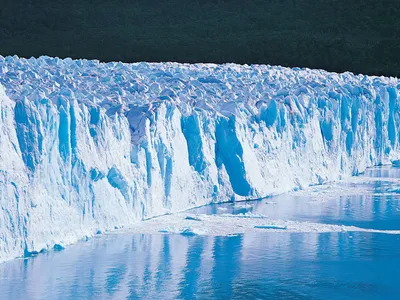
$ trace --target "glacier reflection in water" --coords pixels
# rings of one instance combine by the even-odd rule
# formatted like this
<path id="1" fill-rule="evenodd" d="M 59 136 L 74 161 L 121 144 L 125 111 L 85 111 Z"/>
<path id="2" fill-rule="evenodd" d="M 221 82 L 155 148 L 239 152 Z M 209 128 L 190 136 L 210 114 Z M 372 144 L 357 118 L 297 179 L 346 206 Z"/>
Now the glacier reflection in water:
<path id="1" fill-rule="evenodd" d="M 298 233 L 265 233 L 223 237 L 167 235 L 131 235 L 123 234 L 111 235 L 76 244 L 61 252 L 50 252 L 33 258 L 16 260 L 0 265 L 0 299 L 175 299 L 230 299 L 280 297 L 288 299 L 319 299 L 340 297 L 345 298 L 393 298 L 400 293 L 398 282 L 400 266 L 400 237 L 396 235 L 357 233 L 302 234 Z"/>

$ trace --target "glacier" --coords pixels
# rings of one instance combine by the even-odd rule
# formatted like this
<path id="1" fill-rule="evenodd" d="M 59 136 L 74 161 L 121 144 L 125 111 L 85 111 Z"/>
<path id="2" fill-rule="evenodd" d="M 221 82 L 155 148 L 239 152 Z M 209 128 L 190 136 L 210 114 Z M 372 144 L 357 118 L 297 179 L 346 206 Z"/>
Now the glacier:
<path id="1" fill-rule="evenodd" d="M 397 78 L 331 73 L 326 71 L 263 65 L 151 63 L 101 63 L 95 60 L 76 60 L 45 57 L 27 59 L 0 55 L 0 262 L 72 243 L 106 231 L 133 225 L 141 220 L 214 202 L 235 201 L 261 198 L 339 179 L 358 174 L 373 165 L 399 163 L 400 118 L 399 114 L 400 82 Z"/>

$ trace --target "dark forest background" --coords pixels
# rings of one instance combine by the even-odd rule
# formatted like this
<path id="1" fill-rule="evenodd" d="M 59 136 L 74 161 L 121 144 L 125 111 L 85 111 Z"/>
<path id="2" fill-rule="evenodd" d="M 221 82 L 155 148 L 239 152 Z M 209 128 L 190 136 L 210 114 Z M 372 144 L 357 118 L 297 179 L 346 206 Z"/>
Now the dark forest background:
<path id="1" fill-rule="evenodd" d="M 142 61 L 213 62 L 218 63 L 231 62 L 253 64 L 265 64 L 319 68 L 337 72 L 348 71 L 367 74 L 400 76 L 400 0 L 217 0 L 71 0 L 67 1 L 53 0 L 0 0 L 0 54 L 27 57 L 45 55 L 63 57 L 98 59 L 102 61 L 118 61 L 131 62 Z"/>

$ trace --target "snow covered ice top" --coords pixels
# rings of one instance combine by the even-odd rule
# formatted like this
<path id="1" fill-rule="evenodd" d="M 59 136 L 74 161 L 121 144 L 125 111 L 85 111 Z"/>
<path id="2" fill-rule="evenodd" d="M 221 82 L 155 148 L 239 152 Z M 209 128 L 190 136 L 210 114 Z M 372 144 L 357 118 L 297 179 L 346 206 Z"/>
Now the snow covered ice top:
<path id="1" fill-rule="evenodd" d="M 356 76 L 351 73 L 338 74 L 317 70 L 277 67 L 262 65 L 245 65 L 227 64 L 223 65 L 207 64 L 147 63 L 126 64 L 121 62 L 104 63 L 94 60 L 76 60 L 45 57 L 27 59 L 15 57 L 0 57 L 0 74 L 1 82 L 8 92 L 9 97 L 19 99 L 25 96 L 45 97 L 55 101 L 59 95 L 68 96 L 74 95 L 81 102 L 97 104 L 107 109 L 115 108 L 108 113 L 114 113 L 119 105 L 153 105 L 165 101 L 172 101 L 188 112 L 195 107 L 218 112 L 223 114 L 232 113 L 239 108 L 246 111 L 274 99 L 278 101 L 292 96 L 297 105 L 306 108 L 308 103 L 301 101 L 302 96 L 338 99 L 339 95 L 351 97 L 361 95 L 375 97 L 380 88 L 391 86 L 399 88 L 400 84 L 397 78 L 372 77 L 361 75 Z"/>
<path id="2" fill-rule="evenodd" d="M 195 109 L 228 116 L 241 114 L 250 117 L 263 118 L 267 126 L 272 124 L 280 116 L 275 116 L 272 107 L 268 110 L 271 103 L 277 102 L 285 106 L 289 112 L 303 118 L 317 101 L 320 109 L 328 102 L 328 107 L 337 105 L 341 98 L 363 96 L 365 100 L 375 99 L 382 89 L 388 87 L 399 88 L 400 84 L 397 78 L 371 77 L 361 75 L 355 76 L 351 73 L 338 74 L 317 70 L 277 67 L 262 65 L 243 66 L 234 64 L 217 65 L 213 64 L 143 63 L 127 64 L 119 62 L 104 63 L 94 60 L 76 60 L 45 57 L 27 59 L 15 57 L 0 57 L 0 83 L 6 88 L 8 96 L 14 100 L 28 99 L 32 101 L 48 99 L 56 104 L 60 97 L 70 100 L 74 99 L 89 106 L 98 106 L 104 108 L 109 117 L 117 112 L 124 113 L 133 123 L 133 130 L 139 114 L 150 118 L 161 103 L 170 103 L 179 107 L 182 114 L 189 115 Z"/>
<path id="3" fill-rule="evenodd" d="M 399 80 L 395 78 L 374 77 L 361 75 L 329 73 L 321 70 L 293 69 L 260 65 L 244 66 L 234 65 L 159 63 L 101 63 L 97 61 L 62 59 L 45 57 L 26 59 L 15 57 L 0 57 L 0 201 L 0 261 L 15 256 L 49 248 L 56 244 L 65 244 L 107 229 L 129 225 L 143 218 L 181 210 L 215 201 L 258 198 L 356 174 L 371 165 L 399 160 Z"/>

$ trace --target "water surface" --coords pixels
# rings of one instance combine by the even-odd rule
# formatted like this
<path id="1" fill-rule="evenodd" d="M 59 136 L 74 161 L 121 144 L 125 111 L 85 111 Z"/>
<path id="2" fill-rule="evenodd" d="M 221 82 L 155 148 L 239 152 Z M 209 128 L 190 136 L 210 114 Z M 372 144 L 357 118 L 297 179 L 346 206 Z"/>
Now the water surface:
<path id="1" fill-rule="evenodd" d="M 295 299 L 397 299 L 400 294 L 398 279 L 400 275 L 400 235 L 357 232 L 310 233 L 266 232 L 231 236 L 184 236 L 177 234 L 117 234 L 102 236 L 69 247 L 62 251 L 53 251 L 30 258 L 14 260 L 0 265 L 0 299 L 259 299 L 272 298 Z M 192 211 L 200 213 L 237 213 L 250 212 L 268 215 L 275 218 L 349 225 L 377 229 L 400 229 L 398 185 L 396 179 L 388 182 L 387 178 L 400 178 L 400 169 L 384 167 L 369 170 L 362 176 L 376 180 L 359 181 L 344 186 L 343 194 L 316 202 L 316 197 L 323 197 L 324 193 L 313 193 L 300 196 L 288 195 L 245 203 L 229 203 L 198 208 Z M 347 188 L 357 192 L 347 196 Z"/>
<path id="2" fill-rule="evenodd" d="M 0 299 L 165 299 L 241 299 L 277 297 L 288 299 L 376 299 L 380 298 L 395 299 L 400 293 L 398 282 L 400 271 L 400 238 L 396 235 L 357 233 L 326 233 L 322 234 L 308 233 L 268 233 L 242 235 L 227 237 L 164 235 L 111 235 L 75 245 L 62 252 L 51 252 L 25 260 L 16 260 L 0 266 Z"/>
<path id="3" fill-rule="evenodd" d="M 341 183 L 339 191 L 335 185 L 331 188 L 314 187 L 310 196 L 302 192 L 300 196 L 295 193 L 287 194 L 256 201 L 216 204 L 200 207 L 190 211 L 194 213 L 217 214 L 224 214 L 228 213 L 237 214 L 250 212 L 267 216 L 276 219 L 280 219 L 353 226 L 372 229 L 391 230 L 400 229 L 400 168 L 384 166 L 369 169 L 357 179 L 355 183 Z"/>

